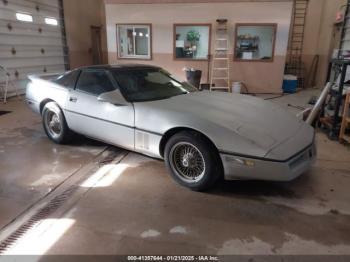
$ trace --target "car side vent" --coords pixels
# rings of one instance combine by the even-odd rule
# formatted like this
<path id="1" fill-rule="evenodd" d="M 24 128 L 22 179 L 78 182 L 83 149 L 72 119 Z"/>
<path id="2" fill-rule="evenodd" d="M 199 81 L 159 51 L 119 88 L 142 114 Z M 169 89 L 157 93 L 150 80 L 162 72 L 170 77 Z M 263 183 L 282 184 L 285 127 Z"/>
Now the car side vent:
<path id="1" fill-rule="evenodd" d="M 145 133 L 141 131 L 137 131 L 136 134 L 136 144 L 138 148 L 148 150 L 149 148 L 149 134 Z"/>

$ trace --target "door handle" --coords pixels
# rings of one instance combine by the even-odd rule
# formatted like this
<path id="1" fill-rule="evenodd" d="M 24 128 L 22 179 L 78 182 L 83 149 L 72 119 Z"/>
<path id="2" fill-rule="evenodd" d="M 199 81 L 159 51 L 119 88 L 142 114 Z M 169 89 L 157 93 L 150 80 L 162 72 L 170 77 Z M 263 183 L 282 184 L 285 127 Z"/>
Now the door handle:
<path id="1" fill-rule="evenodd" d="M 75 97 L 70 97 L 69 100 L 71 102 L 77 102 L 77 98 Z"/>

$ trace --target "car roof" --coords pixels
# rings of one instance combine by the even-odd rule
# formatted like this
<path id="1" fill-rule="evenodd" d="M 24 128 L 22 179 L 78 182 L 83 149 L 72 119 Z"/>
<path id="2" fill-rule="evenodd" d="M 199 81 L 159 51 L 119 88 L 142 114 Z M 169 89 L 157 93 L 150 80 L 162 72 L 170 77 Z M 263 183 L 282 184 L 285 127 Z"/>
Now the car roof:
<path id="1" fill-rule="evenodd" d="M 106 65 L 98 65 L 81 67 L 80 69 L 91 69 L 91 70 L 96 69 L 115 70 L 119 70 L 117 69 L 124 70 L 143 69 L 160 69 L 160 67 L 155 66 L 151 65 L 139 64 L 116 64 L 112 65 L 108 64 Z"/>

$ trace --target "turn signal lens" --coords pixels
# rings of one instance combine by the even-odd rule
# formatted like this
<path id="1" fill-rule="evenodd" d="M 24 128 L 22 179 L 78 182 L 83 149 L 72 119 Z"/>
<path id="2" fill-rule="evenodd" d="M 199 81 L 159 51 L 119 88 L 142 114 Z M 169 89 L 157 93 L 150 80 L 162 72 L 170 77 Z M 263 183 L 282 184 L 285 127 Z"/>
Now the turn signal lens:
<path id="1" fill-rule="evenodd" d="M 244 160 L 244 164 L 249 167 L 254 167 L 255 166 L 255 162 L 251 160 Z"/>

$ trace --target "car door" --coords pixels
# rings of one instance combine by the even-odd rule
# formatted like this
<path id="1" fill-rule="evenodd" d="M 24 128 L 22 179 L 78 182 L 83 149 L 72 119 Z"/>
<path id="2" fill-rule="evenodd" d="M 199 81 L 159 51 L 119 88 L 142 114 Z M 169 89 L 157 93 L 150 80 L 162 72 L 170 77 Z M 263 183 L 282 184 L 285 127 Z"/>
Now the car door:
<path id="1" fill-rule="evenodd" d="M 134 108 L 132 104 L 120 106 L 105 102 L 97 101 L 100 94 L 112 91 L 118 88 L 108 71 L 100 69 L 83 69 L 78 79 L 74 89 L 70 89 L 66 104 L 65 113 L 69 127 L 75 132 L 100 140 L 129 149 L 134 150 Z"/>

